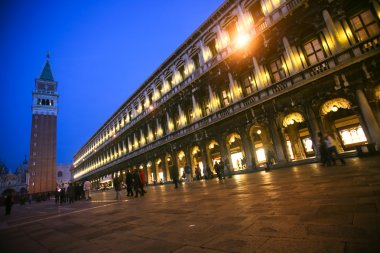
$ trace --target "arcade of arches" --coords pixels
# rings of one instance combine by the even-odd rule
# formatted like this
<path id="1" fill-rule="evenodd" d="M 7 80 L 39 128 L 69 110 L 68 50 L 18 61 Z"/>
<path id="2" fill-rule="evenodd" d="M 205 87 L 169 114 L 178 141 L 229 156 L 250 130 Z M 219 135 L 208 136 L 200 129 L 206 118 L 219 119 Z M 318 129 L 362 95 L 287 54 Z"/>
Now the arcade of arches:
<path id="1" fill-rule="evenodd" d="M 276 118 L 266 122 L 254 122 L 219 135 L 209 137 L 195 142 L 181 143 L 175 148 L 171 147 L 169 151 L 164 149 L 161 155 L 147 155 L 148 159 L 126 167 L 116 172 L 113 172 L 113 176 L 124 175 L 126 170 L 144 169 L 148 184 L 164 183 L 171 180 L 170 171 L 175 162 L 178 168 L 178 175 L 182 175 L 186 164 L 190 165 L 194 174 L 197 166 L 200 170 L 203 177 L 206 165 L 210 167 L 212 172 L 215 163 L 228 160 L 230 167 L 235 173 L 246 170 L 254 170 L 260 167 L 265 167 L 269 163 L 274 165 L 309 159 L 314 160 L 319 156 L 317 151 L 318 145 L 317 133 L 321 131 L 330 135 L 335 139 L 339 152 L 353 153 L 357 146 L 368 144 L 369 131 L 358 111 L 353 109 L 352 103 L 348 98 L 338 97 L 320 103 L 316 110 L 309 108 L 279 113 Z M 104 177 L 92 181 L 96 183 L 101 183 Z"/>

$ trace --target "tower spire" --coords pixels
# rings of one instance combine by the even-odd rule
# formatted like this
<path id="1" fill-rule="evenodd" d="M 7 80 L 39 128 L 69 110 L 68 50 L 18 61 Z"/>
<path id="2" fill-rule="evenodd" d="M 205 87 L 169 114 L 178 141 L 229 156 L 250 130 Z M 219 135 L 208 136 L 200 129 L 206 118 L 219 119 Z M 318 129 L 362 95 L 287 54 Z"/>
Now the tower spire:
<path id="1" fill-rule="evenodd" d="M 39 79 L 49 81 L 54 81 L 54 80 L 51 69 L 50 62 L 50 52 L 48 49 L 46 56 L 46 61 L 43 69 L 40 75 Z"/>

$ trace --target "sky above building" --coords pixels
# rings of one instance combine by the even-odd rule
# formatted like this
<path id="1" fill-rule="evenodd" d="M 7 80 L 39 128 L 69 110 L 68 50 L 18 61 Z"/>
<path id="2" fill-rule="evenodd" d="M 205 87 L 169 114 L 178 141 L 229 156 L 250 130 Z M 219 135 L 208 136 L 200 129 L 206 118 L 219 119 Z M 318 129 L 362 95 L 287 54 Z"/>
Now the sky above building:
<path id="1" fill-rule="evenodd" d="M 60 1 L 38 0 L 0 0 L 0 106 L 0 158 L 10 170 L 15 170 L 29 154 L 31 119 L 32 93 L 36 79 L 40 75 L 46 60 L 46 53 L 50 50 L 50 61 L 54 78 L 58 83 L 59 103 L 57 130 L 57 163 L 72 163 L 73 156 L 85 143 L 146 79 L 222 4 L 223 0 L 142 0 L 136 1 L 114 0 L 82 1 L 70 0 Z"/>

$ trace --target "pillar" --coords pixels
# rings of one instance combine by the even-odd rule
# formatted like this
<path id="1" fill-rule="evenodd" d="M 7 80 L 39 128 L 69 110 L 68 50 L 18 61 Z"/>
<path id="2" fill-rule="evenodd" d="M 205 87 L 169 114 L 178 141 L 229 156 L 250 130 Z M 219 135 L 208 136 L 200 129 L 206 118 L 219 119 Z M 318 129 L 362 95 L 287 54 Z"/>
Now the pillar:
<path id="1" fill-rule="evenodd" d="M 269 125 L 269 129 L 270 133 L 274 146 L 277 159 L 277 162 L 281 164 L 282 163 L 286 163 L 287 160 L 285 154 L 283 146 L 283 141 L 281 141 L 278 129 L 279 129 L 277 122 L 278 121 L 273 119 L 272 121 Z"/>
<path id="2" fill-rule="evenodd" d="M 319 154 L 318 151 L 318 132 L 320 131 L 318 125 L 314 112 L 311 107 L 311 105 L 306 105 L 306 107 L 305 109 L 308 120 L 308 124 L 310 128 L 310 134 L 312 138 L 313 143 L 313 147 L 316 155 Z"/>
<path id="3" fill-rule="evenodd" d="M 362 89 L 356 89 L 356 94 L 359 106 L 364 120 L 367 126 L 370 136 L 368 137 L 370 137 L 368 141 L 370 143 L 374 143 L 376 144 L 376 148 L 377 150 L 380 146 L 380 129 L 375 117 L 373 113 L 366 97 Z"/>
<path id="4" fill-rule="evenodd" d="M 287 127 L 289 139 L 291 143 L 293 153 L 295 160 L 297 160 L 304 159 L 306 156 L 303 150 L 302 144 L 300 139 L 298 129 L 296 125 L 294 124 L 292 125 L 290 125 Z"/>

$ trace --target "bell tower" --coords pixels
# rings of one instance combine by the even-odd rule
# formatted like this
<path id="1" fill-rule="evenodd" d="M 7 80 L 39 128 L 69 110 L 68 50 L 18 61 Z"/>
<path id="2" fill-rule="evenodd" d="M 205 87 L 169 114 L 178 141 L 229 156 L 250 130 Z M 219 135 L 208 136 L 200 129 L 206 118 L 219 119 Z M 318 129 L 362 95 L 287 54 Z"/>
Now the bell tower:
<path id="1" fill-rule="evenodd" d="M 35 87 L 32 93 L 32 125 L 30 143 L 30 150 L 28 172 L 29 170 L 29 178 L 28 187 L 29 193 L 35 193 L 55 191 L 56 185 L 56 135 L 58 104 L 57 82 L 54 80 L 51 69 L 50 62 L 50 56 L 48 52 L 44 67 L 39 77 L 35 81 Z"/>

